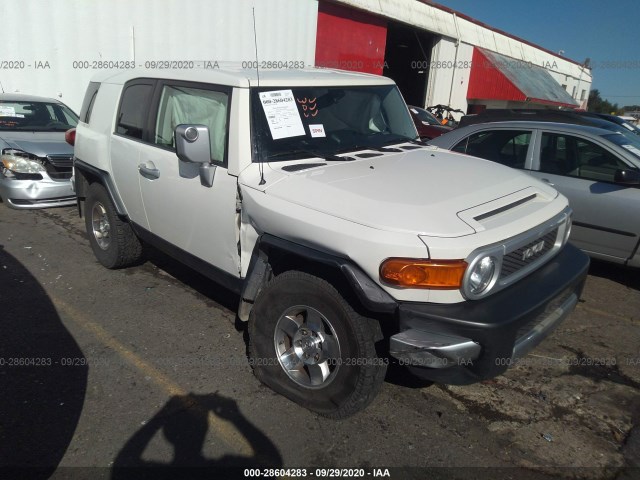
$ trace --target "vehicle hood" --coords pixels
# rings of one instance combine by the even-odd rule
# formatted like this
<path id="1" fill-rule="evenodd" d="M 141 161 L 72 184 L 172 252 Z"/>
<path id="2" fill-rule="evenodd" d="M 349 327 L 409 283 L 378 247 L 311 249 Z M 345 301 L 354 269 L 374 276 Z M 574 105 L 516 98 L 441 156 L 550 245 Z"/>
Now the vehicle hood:
<path id="1" fill-rule="evenodd" d="M 507 167 L 470 156 L 431 147 L 398 154 L 386 154 L 373 158 L 342 162 L 328 162 L 326 166 L 320 166 L 297 172 L 284 172 L 281 164 L 271 163 L 267 181 L 263 188 L 266 194 L 321 212 L 380 230 L 416 233 L 422 235 L 445 237 L 457 237 L 475 233 L 473 226 L 459 217 L 458 213 L 526 189 L 536 191 L 549 201 L 557 196 L 557 192 L 529 176 Z M 318 159 L 300 160 L 299 162 L 317 163 Z"/>
<path id="2" fill-rule="evenodd" d="M 48 155 L 65 154 L 73 155 L 73 147 L 67 143 L 64 138 L 64 132 L 12 132 L 0 131 L 0 148 L 15 148 L 40 157 L 44 157 Z"/>

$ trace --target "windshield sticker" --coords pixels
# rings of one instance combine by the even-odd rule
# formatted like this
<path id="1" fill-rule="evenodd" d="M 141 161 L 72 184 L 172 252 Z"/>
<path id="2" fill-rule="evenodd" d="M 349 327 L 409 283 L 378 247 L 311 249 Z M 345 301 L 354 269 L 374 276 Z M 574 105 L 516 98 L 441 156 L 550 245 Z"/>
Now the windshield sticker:
<path id="1" fill-rule="evenodd" d="M 311 137 L 315 138 L 322 137 L 326 137 L 326 132 L 325 134 L 324 126 L 321 124 L 309 124 L 309 126 Z"/>
<path id="2" fill-rule="evenodd" d="M 298 98 L 296 99 L 298 103 L 301 107 L 303 111 L 304 118 L 314 117 L 318 114 L 317 103 L 316 104 L 317 97 L 311 98 L 304 97 L 302 98 Z"/>
<path id="3" fill-rule="evenodd" d="M 15 113 L 15 108 L 10 106 L 0 106 L 0 116 L 16 116 Z"/>
<path id="4" fill-rule="evenodd" d="M 282 90 L 278 91 L 262 92 L 259 95 L 265 113 L 272 137 L 275 140 L 297 136 L 305 135 L 305 132 L 300 115 L 296 106 L 292 90 Z"/>
<path id="5" fill-rule="evenodd" d="M 633 153 L 637 156 L 640 156 L 640 149 L 639 149 L 634 146 L 629 144 L 624 144 L 626 145 L 622 145 L 622 147 Z"/>

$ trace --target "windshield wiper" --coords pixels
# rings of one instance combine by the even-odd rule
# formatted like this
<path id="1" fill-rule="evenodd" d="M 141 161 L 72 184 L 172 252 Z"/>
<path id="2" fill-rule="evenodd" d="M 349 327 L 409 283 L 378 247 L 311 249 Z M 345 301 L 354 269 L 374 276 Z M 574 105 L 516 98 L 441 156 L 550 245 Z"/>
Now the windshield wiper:
<path id="1" fill-rule="evenodd" d="M 321 158 L 327 161 L 351 161 L 355 159 L 348 156 L 343 156 L 343 157 L 335 155 L 317 152 L 312 151 L 304 149 L 294 149 L 288 151 L 280 152 L 268 155 L 267 154 L 267 159 L 273 159 L 285 156 L 306 155 L 312 158 L 314 157 Z"/>

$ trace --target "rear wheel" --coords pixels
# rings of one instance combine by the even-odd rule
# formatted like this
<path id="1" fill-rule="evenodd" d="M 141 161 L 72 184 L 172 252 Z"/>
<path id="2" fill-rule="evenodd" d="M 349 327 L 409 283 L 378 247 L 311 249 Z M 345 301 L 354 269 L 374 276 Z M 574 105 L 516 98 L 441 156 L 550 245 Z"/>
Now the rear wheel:
<path id="1" fill-rule="evenodd" d="M 111 200 L 105 188 L 100 183 L 94 183 L 89 186 L 85 203 L 85 225 L 94 254 L 103 266 L 112 269 L 125 267 L 138 263 L 142 255 L 142 247 L 139 240 L 133 231 L 130 225 L 119 217 Z"/>
<path id="2" fill-rule="evenodd" d="M 376 396 L 384 379 L 388 359 L 377 357 L 374 343 L 382 337 L 379 322 L 357 314 L 335 288 L 323 279 L 301 272 L 289 271 L 278 276 L 267 285 L 256 301 L 249 319 L 250 357 L 256 376 L 271 388 L 307 408 L 328 417 L 339 418 L 351 415 L 366 407 Z"/>

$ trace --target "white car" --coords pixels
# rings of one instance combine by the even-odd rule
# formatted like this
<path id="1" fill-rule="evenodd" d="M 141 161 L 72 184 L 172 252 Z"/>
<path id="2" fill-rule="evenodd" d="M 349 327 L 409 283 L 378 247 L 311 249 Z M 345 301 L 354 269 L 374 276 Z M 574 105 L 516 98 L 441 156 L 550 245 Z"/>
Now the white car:
<path id="1" fill-rule="evenodd" d="M 389 362 L 401 363 L 423 378 L 462 385 L 504 373 L 513 358 L 527 353 L 569 314 L 578 300 L 588 268 L 588 257 L 567 243 L 571 222 L 567 200 L 550 186 L 505 167 L 421 144 L 407 108 L 394 82 L 385 77 L 320 69 L 292 71 L 188 71 L 137 71 L 101 73 L 89 84 L 74 143 L 76 188 L 93 251 L 107 268 L 124 267 L 140 260 L 142 238 L 239 294 L 238 318 L 249 323 L 250 359 L 257 377 L 276 391 L 323 415 L 342 418 L 364 408 L 377 394 Z"/>

